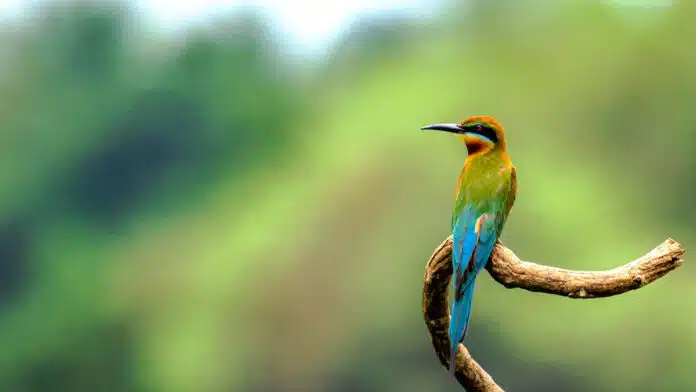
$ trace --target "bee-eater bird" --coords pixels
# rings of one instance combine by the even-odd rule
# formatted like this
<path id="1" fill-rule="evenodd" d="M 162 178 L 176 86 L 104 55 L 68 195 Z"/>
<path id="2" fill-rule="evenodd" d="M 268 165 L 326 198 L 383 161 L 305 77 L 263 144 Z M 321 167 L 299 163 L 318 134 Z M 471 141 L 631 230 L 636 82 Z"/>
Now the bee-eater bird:
<path id="1" fill-rule="evenodd" d="M 421 129 L 443 131 L 456 134 L 466 145 L 468 154 L 459 178 L 455 196 L 455 206 L 451 224 L 453 234 L 452 253 L 454 300 L 452 307 L 449 327 L 450 347 L 450 370 L 454 372 L 458 347 L 466 335 L 472 304 L 476 276 L 486 266 L 493 248 L 503 229 L 505 222 L 514 203 L 517 188 L 516 171 L 507 153 L 503 127 L 496 119 L 486 116 L 475 116 L 466 119 L 458 124 L 439 124 L 427 126 Z"/>

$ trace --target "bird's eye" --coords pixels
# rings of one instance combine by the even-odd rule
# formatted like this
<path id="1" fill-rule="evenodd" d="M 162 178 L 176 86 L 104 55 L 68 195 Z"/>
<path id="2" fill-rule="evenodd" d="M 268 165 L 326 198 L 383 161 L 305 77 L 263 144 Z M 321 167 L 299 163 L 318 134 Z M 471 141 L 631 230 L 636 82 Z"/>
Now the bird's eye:
<path id="1" fill-rule="evenodd" d="M 480 132 L 481 131 L 483 130 L 483 126 L 480 124 L 476 124 L 475 129 L 475 130 Z"/>

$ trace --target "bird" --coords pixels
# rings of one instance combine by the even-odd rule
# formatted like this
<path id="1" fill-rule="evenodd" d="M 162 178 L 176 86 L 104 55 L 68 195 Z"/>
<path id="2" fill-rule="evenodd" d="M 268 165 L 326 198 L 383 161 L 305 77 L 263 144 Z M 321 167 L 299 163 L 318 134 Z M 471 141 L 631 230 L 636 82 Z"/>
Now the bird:
<path id="1" fill-rule="evenodd" d="M 503 126 L 491 116 L 472 116 L 459 123 L 436 124 L 423 127 L 422 130 L 432 130 L 453 133 L 465 144 L 468 152 L 463 168 L 459 177 L 455 194 L 454 212 L 451 219 L 452 239 L 453 290 L 454 296 L 449 324 L 450 352 L 449 370 L 454 374 L 456 367 L 456 356 L 459 344 L 464 340 L 469 322 L 476 278 L 479 272 L 485 268 L 496 242 L 499 238 L 515 200 L 517 191 L 517 179 L 516 170 L 508 155 Z"/>

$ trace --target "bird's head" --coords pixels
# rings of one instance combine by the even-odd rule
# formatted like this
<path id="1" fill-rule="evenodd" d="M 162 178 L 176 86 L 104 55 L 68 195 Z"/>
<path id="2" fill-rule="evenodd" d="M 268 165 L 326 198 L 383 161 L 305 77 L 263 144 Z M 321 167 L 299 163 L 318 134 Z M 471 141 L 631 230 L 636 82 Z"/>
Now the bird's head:
<path id="1" fill-rule="evenodd" d="M 487 152 L 500 149 L 505 150 L 505 143 L 503 127 L 496 119 L 488 116 L 473 116 L 464 120 L 458 124 L 453 123 L 449 124 L 440 124 L 430 125 L 422 128 L 422 130 L 435 130 L 448 132 L 456 134 L 466 145 L 470 155 Z"/>

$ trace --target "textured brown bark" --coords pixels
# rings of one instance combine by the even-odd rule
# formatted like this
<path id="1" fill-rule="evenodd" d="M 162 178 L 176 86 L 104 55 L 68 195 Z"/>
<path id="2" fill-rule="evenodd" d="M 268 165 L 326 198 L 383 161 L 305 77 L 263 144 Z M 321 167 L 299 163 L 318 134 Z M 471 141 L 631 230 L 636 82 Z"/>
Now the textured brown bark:
<path id="1" fill-rule="evenodd" d="M 634 261 L 613 269 L 604 271 L 574 271 L 522 261 L 511 251 L 497 242 L 486 269 L 495 280 L 508 288 L 521 288 L 526 290 L 583 299 L 605 297 L 619 294 L 642 287 L 656 280 L 682 264 L 680 256 L 685 252 L 677 241 L 668 239 L 655 249 Z M 448 369 L 449 361 L 449 344 L 448 327 L 449 321 L 448 286 L 452 275 L 451 252 L 451 236 L 436 249 L 427 264 L 424 282 L 422 309 L 434 348 L 443 366 Z M 460 343 L 457 358 L 455 377 L 468 392 L 480 392 L 504 391 L 492 378 L 470 355 L 467 349 Z"/>

